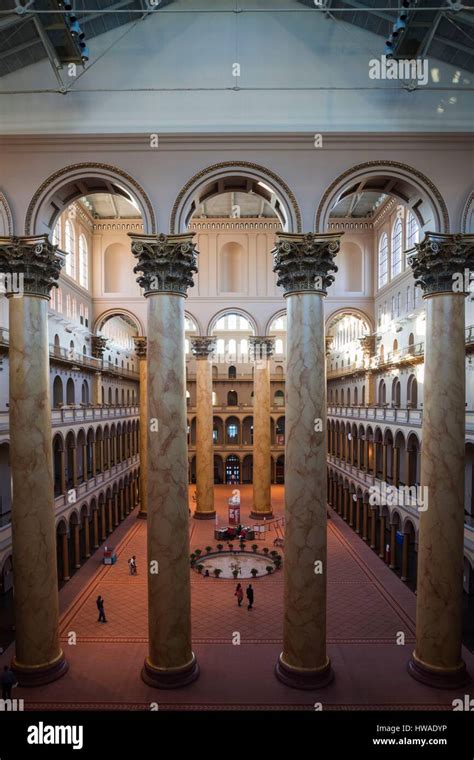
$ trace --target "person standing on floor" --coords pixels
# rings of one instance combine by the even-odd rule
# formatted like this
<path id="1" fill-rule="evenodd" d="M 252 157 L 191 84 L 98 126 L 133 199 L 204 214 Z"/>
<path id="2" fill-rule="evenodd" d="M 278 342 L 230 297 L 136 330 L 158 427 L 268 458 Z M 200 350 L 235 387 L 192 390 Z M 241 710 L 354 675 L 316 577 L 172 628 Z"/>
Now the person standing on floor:
<path id="1" fill-rule="evenodd" d="M 240 607 L 242 603 L 243 597 L 244 596 L 242 587 L 240 583 L 238 583 L 234 594 L 237 598 L 238 606 Z"/>
<path id="2" fill-rule="evenodd" d="M 99 611 L 99 615 L 98 622 L 102 622 L 106 623 L 107 621 L 105 617 L 104 601 L 102 597 L 99 595 L 96 601 L 97 607 Z"/>
<path id="3" fill-rule="evenodd" d="M 254 596 L 254 592 L 253 588 L 251 584 L 250 583 L 246 590 L 246 594 L 248 601 L 248 610 L 251 610 L 253 607 Z"/>
<path id="4" fill-rule="evenodd" d="M 2 690 L 2 700 L 12 700 L 12 687 L 17 685 L 17 680 L 13 672 L 8 665 L 5 665 L 3 672 L 0 677 L 0 679 Z"/>

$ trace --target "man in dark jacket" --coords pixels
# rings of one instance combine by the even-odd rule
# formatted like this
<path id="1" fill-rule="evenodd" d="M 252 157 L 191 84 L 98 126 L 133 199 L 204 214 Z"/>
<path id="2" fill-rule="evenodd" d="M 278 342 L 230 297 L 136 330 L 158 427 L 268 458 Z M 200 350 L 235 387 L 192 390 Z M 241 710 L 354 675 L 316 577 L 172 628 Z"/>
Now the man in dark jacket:
<path id="1" fill-rule="evenodd" d="M 246 590 L 246 594 L 248 601 L 248 610 L 251 610 L 253 606 L 254 596 L 254 591 L 251 584 L 250 583 Z"/>

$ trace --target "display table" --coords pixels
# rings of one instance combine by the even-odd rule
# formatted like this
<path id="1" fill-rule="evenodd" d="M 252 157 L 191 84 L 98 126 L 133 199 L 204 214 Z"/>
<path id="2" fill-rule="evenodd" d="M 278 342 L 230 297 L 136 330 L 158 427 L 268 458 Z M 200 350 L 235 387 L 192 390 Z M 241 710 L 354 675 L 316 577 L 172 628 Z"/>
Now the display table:
<path id="1" fill-rule="evenodd" d="M 107 545 L 104 549 L 103 558 L 103 565 L 114 565 L 117 561 L 117 556 L 113 547 L 107 547 Z"/>

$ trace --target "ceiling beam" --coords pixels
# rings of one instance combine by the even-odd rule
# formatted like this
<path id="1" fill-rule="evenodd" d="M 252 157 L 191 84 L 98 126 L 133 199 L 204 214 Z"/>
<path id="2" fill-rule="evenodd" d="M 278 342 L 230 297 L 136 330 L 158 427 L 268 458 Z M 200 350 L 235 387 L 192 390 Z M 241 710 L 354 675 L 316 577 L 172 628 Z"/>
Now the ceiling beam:
<path id="1" fill-rule="evenodd" d="M 434 41 L 436 41 L 466 53 L 469 55 L 474 55 L 474 48 L 466 45 L 456 40 L 453 40 L 437 34 L 434 37 Z"/>

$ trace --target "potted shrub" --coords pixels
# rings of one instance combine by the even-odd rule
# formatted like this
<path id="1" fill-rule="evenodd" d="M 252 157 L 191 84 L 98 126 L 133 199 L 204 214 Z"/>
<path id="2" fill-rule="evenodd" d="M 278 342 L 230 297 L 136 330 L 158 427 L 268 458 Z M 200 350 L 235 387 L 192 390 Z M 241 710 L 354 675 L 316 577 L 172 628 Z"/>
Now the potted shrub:
<path id="1" fill-rule="evenodd" d="M 214 570 L 214 574 L 217 579 L 223 570 L 219 568 L 215 568 Z"/>
<path id="2" fill-rule="evenodd" d="M 190 554 L 190 559 L 192 563 L 196 558 L 196 555 L 194 552 Z"/>
<path id="3" fill-rule="evenodd" d="M 201 564 L 197 565 L 198 574 L 199 572 L 201 575 L 204 568 L 204 565 L 202 564 Z"/>
<path id="4" fill-rule="evenodd" d="M 243 541 L 241 541 L 239 545 L 241 551 L 245 551 L 245 542 Z"/>
<path id="5" fill-rule="evenodd" d="M 272 557 L 276 557 L 278 554 L 278 553 L 276 550 L 272 550 L 270 553 L 270 554 Z"/>
<path id="6" fill-rule="evenodd" d="M 263 553 L 266 555 L 268 555 L 269 551 L 269 548 L 268 547 L 264 547 L 263 549 Z"/>
<path id="7" fill-rule="evenodd" d="M 229 552 L 230 551 L 234 550 L 233 549 L 233 544 L 229 542 L 228 545 Z"/>
<path id="8" fill-rule="evenodd" d="M 211 553 L 212 551 L 212 547 L 210 546 L 209 546 L 205 547 L 206 554 L 207 553 Z"/>
<path id="9" fill-rule="evenodd" d="M 198 549 L 196 549 L 194 553 L 197 556 L 195 557 L 199 557 L 202 553 L 202 550 Z"/>
<path id="10" fill-rule="evenodd" d="M 235 580 L 238 576 L 239 571 L 237 570 L 233 570 L 232 573 Z"/>
<path id="11" fill-rule="evenodd" d="M 219 543 L 218 545 L 217 543 L 217 548 L 220 553 L 223 549 L 223 544 Z"/>
<path id="12" fill-rule="evenodd" d="M 256 568 L 252 568 L 250 572 L 251 572 L 252 577 L 255 578 L 258 574 L 258 570 Z"/>
<path id="13" fill-rule="evenodd" d="M 256 553 L 258 548 L 258 545 L 257 544 L 253 544 L 252 547 L 253 552 Z"/>
<path id="14" fill-rule="evenodd" d="M 281 562 L 282 562 L 281 558 L 275 558 L 274 562 L 277 569 L 281 567 Z"/>
<path id="15" fill-rule="evenodd" d="M 273 566 L 267 565 L 269 566 L 266 566 L 267 573 L 270 574 L 273 572 Z"/>

